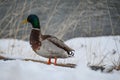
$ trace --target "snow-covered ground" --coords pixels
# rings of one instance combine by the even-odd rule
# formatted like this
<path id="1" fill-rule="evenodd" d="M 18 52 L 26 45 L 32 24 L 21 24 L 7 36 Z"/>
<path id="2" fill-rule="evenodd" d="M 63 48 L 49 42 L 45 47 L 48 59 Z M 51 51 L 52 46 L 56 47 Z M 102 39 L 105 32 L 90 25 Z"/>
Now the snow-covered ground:
<path id="1" fill-rule="evenodd" d="M 52 65 L 48 65 L 40 63 L 29 61 L 14 60 L 10 61 L 11 60 L 6 61 L 0 60 L 0 80 L 120 80 L 120 71 L 113 70 L 111 73 L 102 72 L 98 70 L 98 71 L 91 70 L 88 66 L 89 65 L 105 65 L 105 67 L 108 67 L 113 66 L 114 61 L 116 63 L 117 61 L 120 57 L 120 36 L 108 36 L 106 37 L 102 37 L 84 38 L 76 38 L 69 40 L 65 42 L 67 44 L 74 49 L 75 49 L 75 55 L 73 58 L 65 59 L 60 59 L 59 58 L 58 63 L 73 63 L 77 64 L 76 68 L 59 67 L 59 66 Z M 30 58 L 39 60 L 47 61 L 47 59 L 40 56 L 39 56 L 33 52 L 29 44 L 29 42 L 21 41 L 22 40 L 6 39 L 0 39 L 0 55 L 1 55 L 14 58 Z"/>

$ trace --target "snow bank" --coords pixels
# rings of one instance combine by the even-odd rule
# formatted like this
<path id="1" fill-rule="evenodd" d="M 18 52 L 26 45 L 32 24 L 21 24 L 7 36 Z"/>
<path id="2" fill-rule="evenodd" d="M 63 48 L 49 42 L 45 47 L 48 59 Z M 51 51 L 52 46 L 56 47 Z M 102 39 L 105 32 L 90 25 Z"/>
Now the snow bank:
<path id="1" fill-rule="evenodd" d="M 45 65 L 45 64 L 28 61 L 15 60 L 11 61 L 6 61 L 0 60 L 0 80 L 120 80 L 120 72 L 118 71 L 114 71 L 111 73 L 103 73 L 100 71 L 94 71 L 90 69 L 87 65 L 87 64 L 91 65 L 95 65 L 101 62 L 100 65 L 113 65 L 112 62 L 112 61 L 116 60 L 117 61 L 119 57 L 120 51 L 120 36 L 111 36 L 107 37 L 102 37 L 84 38 L 76 38 L 69 40 L 65 42 L 67 44 L 74 49 L 75 49 L 75 57 L 63 60 L 63 59 L 58 60 L 58 62 L 68 63 L 66 62 L 76 63 L 78 67 L 74 68 L 70 68 L 60 67 L 52 65 Z M 23 41 L 19 40 L 9 39 L 1 39 L 0 42 L 0 54 L 5 56 L 17 58 L 30 58 L 37 59 L 46 60 L 48 59 L 39 56 L 34 53 L 31 48 L 28 42 Z M 107 56 L 105 58 L 102 63 L 101 61 L 105 55 Z"/>

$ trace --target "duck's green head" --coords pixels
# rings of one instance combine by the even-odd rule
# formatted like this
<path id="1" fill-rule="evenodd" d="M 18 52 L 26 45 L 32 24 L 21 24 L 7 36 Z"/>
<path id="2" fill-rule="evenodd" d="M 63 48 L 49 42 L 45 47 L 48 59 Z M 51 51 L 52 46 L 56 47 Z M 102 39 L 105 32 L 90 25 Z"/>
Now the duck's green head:
<path id="1" fill-rule="evenodd" d="M 31 23 L 33 28 L 35 28 L 40 29 L 40 25 L 38 16 L 34 14 L 32 14 L 28 16 L 27 19 L 23 20 L 22 22 L 23 24 L 28 22 Z"/>

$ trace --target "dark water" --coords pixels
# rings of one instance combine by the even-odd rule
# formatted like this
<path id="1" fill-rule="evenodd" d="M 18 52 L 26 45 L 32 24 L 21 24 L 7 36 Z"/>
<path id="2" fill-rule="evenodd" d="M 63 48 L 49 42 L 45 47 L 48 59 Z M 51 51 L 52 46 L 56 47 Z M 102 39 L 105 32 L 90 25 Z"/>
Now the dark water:
<path id="1" fill-rule="evenodd" d="M 87 37 L 94 36 L 113 35 L 120 35 L 120 0 L 0 0 L 0 38 L 14 38 L 28 40 L 31 28 L 31 25 L 29 24 L 24 25 L 19 23 L 24 19 L 27 18 L 28 15 L 31 14 L 36 14 L 39 16 L 41 25 L 42 33 L 45 34 L 50 34 L 56 36 L 61 39 L 65 40 L 76 37 Z"/>

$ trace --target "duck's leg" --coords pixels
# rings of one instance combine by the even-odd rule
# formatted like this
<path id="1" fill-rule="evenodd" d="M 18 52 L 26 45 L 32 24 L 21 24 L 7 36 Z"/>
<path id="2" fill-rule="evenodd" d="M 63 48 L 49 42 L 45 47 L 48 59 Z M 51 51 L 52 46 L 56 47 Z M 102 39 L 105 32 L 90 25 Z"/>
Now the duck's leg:
<path id="1" fill-rule="evenodd" d="M 55 59 L 54 64 L 55 66 L 57 63 L 57 57 L 53 58 Z"/>
<path id="2" fill-rule="evenodd" d="M 50 66 L 51 62 L 51 58 L 49 58 L 47 64 L 49 64 Z"/>

